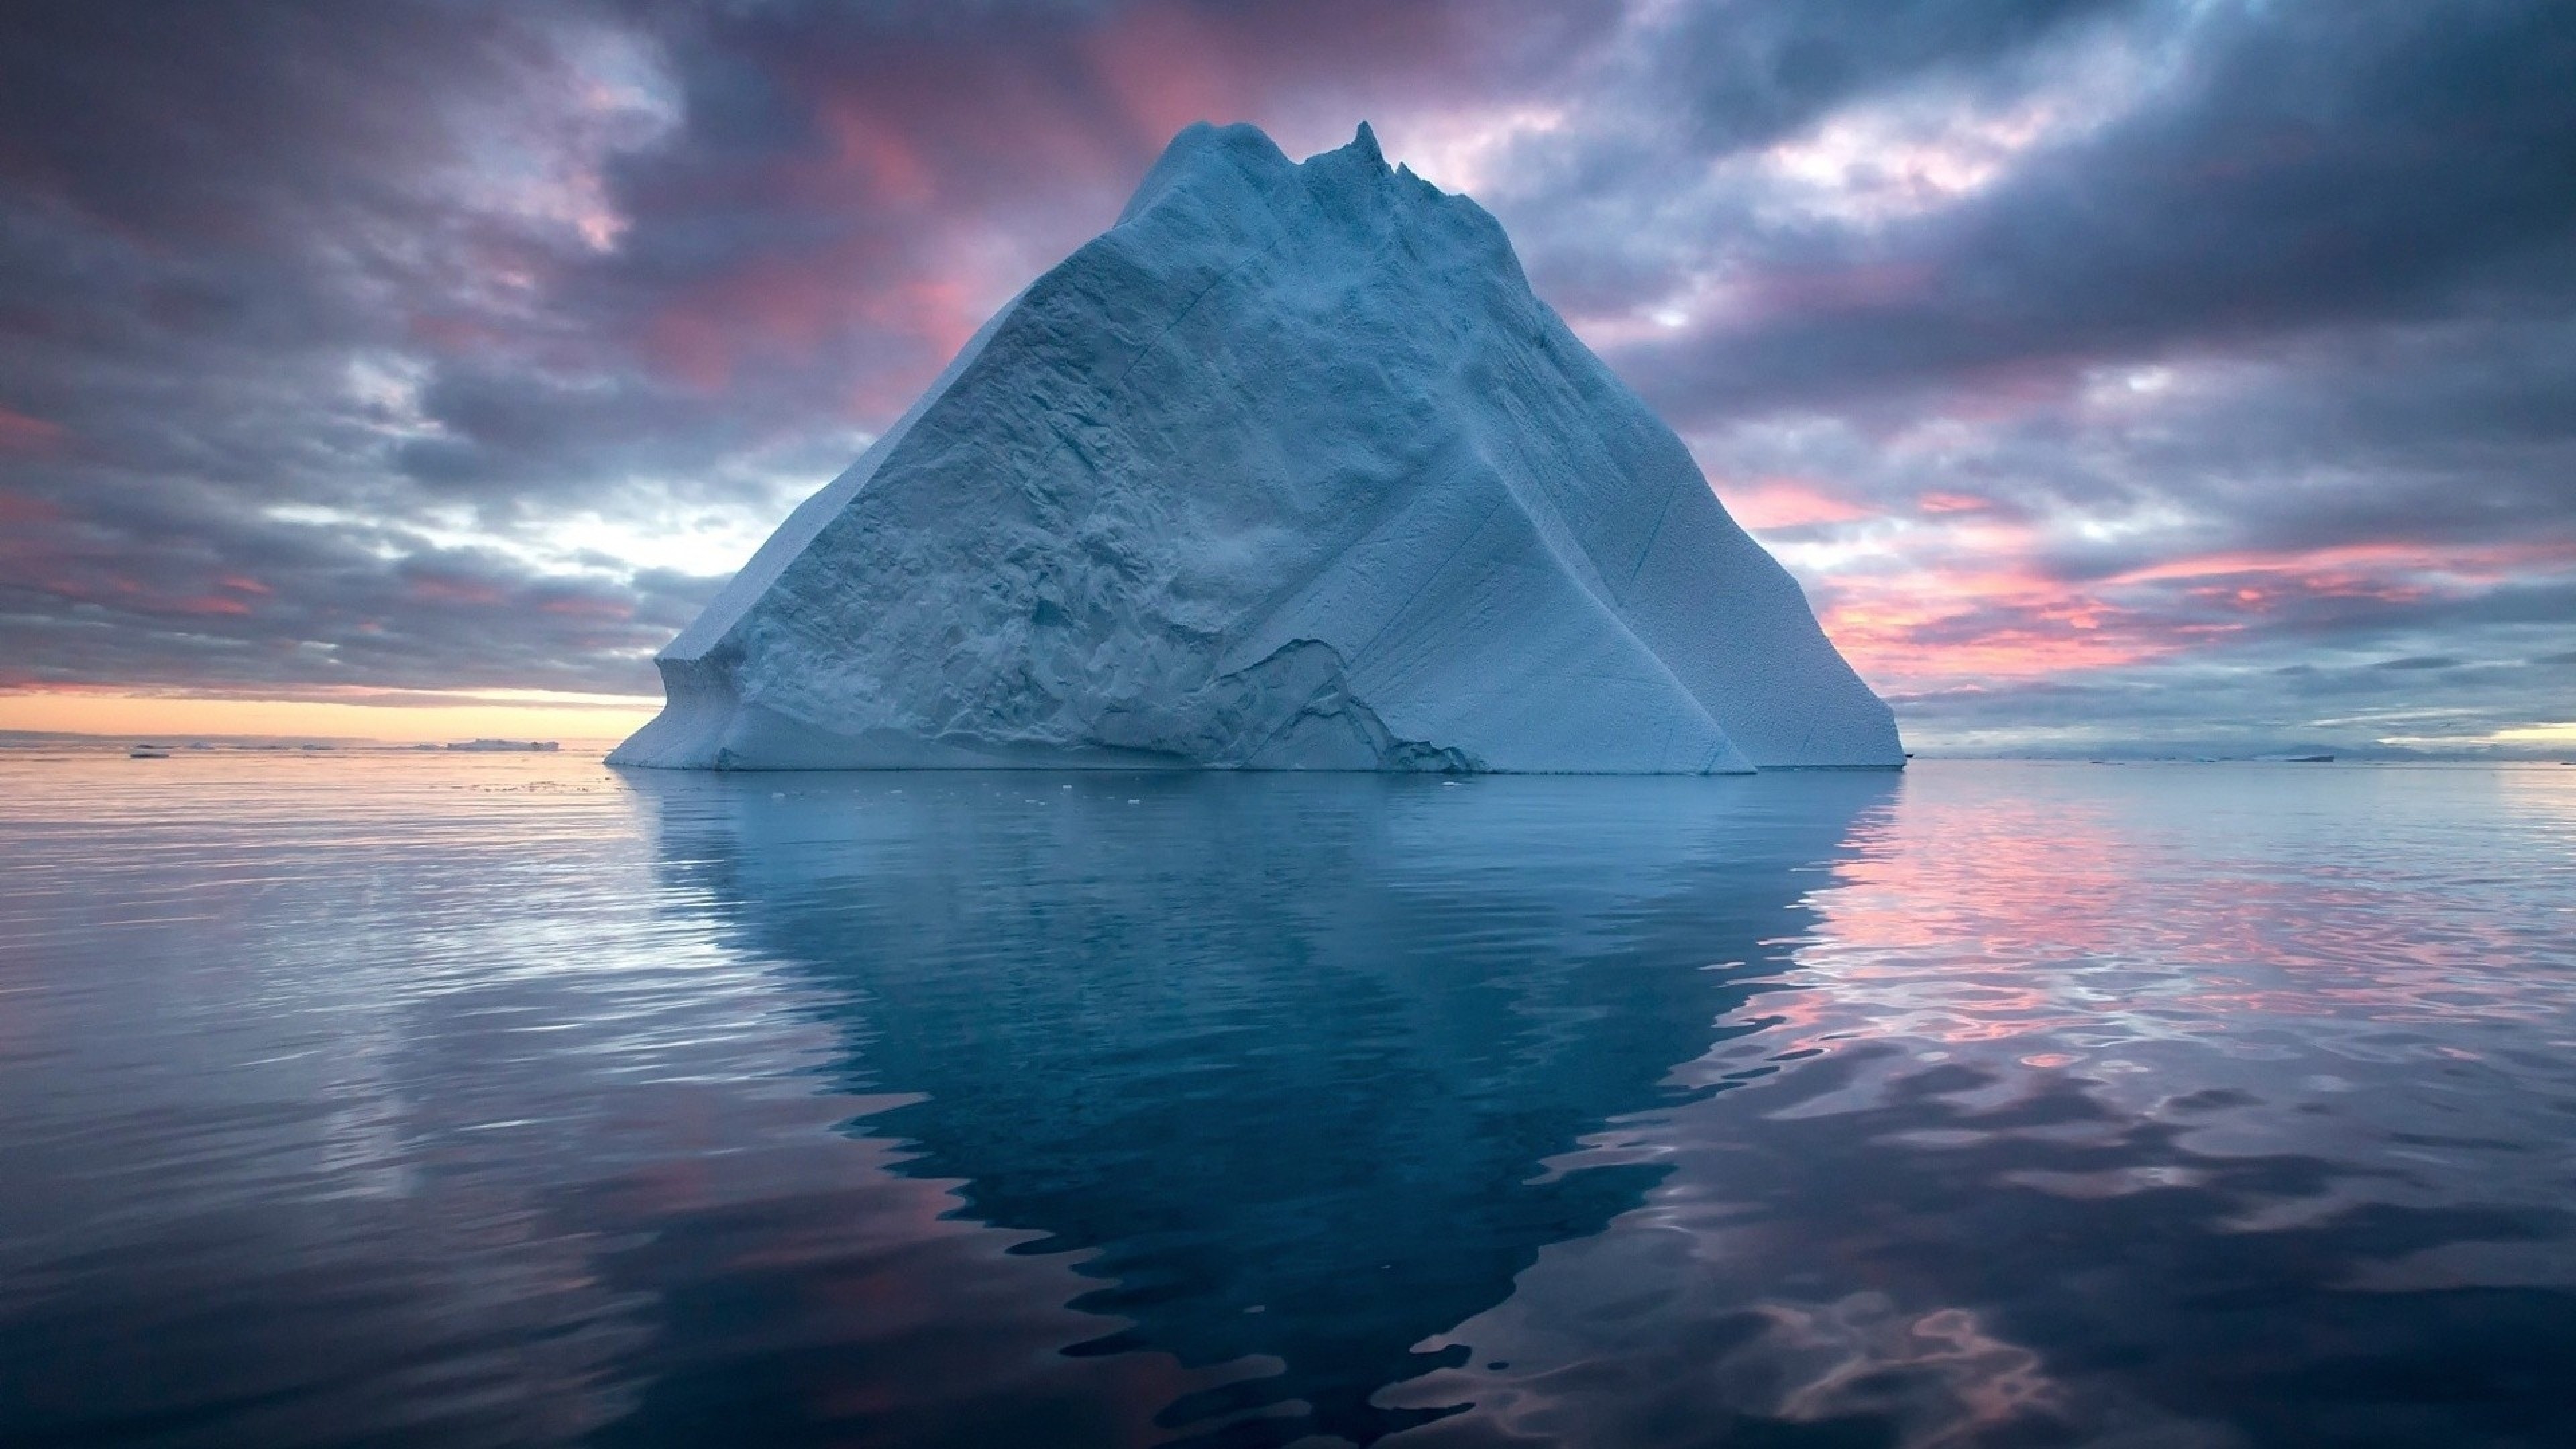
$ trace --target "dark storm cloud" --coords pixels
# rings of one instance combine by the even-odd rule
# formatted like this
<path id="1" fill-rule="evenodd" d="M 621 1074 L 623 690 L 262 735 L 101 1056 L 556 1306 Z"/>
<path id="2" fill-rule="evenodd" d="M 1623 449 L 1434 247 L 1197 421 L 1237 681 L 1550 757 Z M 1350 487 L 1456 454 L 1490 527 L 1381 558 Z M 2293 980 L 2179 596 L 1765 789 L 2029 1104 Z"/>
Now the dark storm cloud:
<path id="1" fill-rule="evenodd" d="M 1339 86 L 1505 83 L 1612 13 L 1607 7 L 1520 5 L 562 5 L 423 3 L 20 7 L 0 56 L 0 462 L 8 521 L 0 629 L 14 683 L 376 684 L 648 689 L 643 663 L 737 558 L 640 571 L 593 550 L 513 550 L 576 510 L 679 531 L 717 511 L 762 522 L 838 469 L 1002 297 L 1104 223 L 1172 128 L 1270 97 L 1335 113 Z"/>
<path id="2" fill-rule="evenodd" d="M 1170 132 L 1196 118 L 1257 120 L 1295 151 L 1338 143 L 1366 115 L 1398 156 L 1464 168 L 1521 245 L 1535 284 L 1687 433 L 1721 486 L 1804 573 L 1830 624 L 1927 739 L 1992 740 L 2019 731 L 2186 733 L 2213 718 L 2287 738 L 2438 698 L 2454 733 L 2568 716 L 2576 486 L 2576 14 L 2538 1 L 1766 0 L 1672 4 L 1153 0 L 959 3 L 403 0 L 357 5 L 214 0 L 181 6 L 17 5 L 0 48 L 0 685 L 649 689 L 645 660 L 794 498 L 836 472 L 1003 298 L 1105 223 Z"/>
<path id="3" fill-rule="evenodd" d="M 1867 421 L 1849 451 L 1823 460 L 1864 495 L 1974 494 L 2023 519 L 2070 506 L 2105 516 L 2158 508 L 2186 515 L 2152 531 L 2054 539 L 2039 557 L 2053 578 L 2076 584 L 2170 560 L 2175 552 L 2276 554 L 2375 545 L 2400 545 L 2468 560 L 2488 546 L 2576 558 L 2576 326 L 2567 321 L 2467 317 L 2431 324 L 2318 328 L 2180 359 L 2173 381 L 2150 394 L 2131 392 L 2124 377 L 2165 378 L 2162 352 L 1981 406 L 1970 441 L 1929 455 L 1875 456 L 1868 439 L 1957 413 L 1942 402 L 1848 407 L 1841 415 Z"/>
<path id="4" fill-rule="evenodd" d="M 2570 227 L 2576 220 L 2576 19 L 2554 4 L 2356 2 L 2212 7 L 2173 36 L 2175 73 L 2135 112 L 2074 143 L 2042 147 L 2003 182 L 1964 203 L 1879 231 L 1798 229 L 1754 244 L 1753 267 L 1794 269 L 1820 303 L 1636 354 L 1661 402 L 1686 414 L 1772 397 L 1812 399 L 1918 382 L 1954 386 L 1988 371 L 2146 355 L 2171 346 L 2209 346 L 2322 323 L 2566 305 L 2571 298 Z"/>
<path id="5" fill-rule="evenodd" d="M 301 251 L 317 223 L 398 198 L 408 173 L 449 159 L 438 119 L 457 110 L 506 100 L 516 88 L 543 78 L 542 51 L 498 9 L 422 4 L 102 5 L 32 2 L 11 7 L 9 44 L 0 50 L 0 167 L 21 201 L 53 202 L 76 210 L 127 239 L 157 245 L 257 242 Z"/>
<path id="6" fill-rule="evenodd" d="M 0 454 L 0 482 L 15 522 L 0 579 L 0 646 L 11 682 L 311 684 L 343 682 L 537 683 L 565 671 L 634 683 L 635 673 L 584 657 L 601 646 L 643 648 L 653 626 L 602 629 L 606 600 L 529 599 L 538 625 L 515 636 L 414 595 L 434 546 L 404 547 L 400 519 L 422 501 L 385 466 L 390 420 L 350 392 L 351 359 L 400 352 L 419 306 L 495 315 L 477 277 L 495 266 L 541 267 L 560 243 L 507 217 L 457 206 L 452 178 L 487 163 L 475 151 L 542 117 L 524 98 L 565 84 L 570 69 L 554 35 L 502 7 L 451 4 L 98 6 L 15 6 L 0 60 L 0 407 L 43 422 L 42 436 Z M 292 503 L 340 508 L 376 524 L 338 531 L 278 522 L 267 511 Z M 614 605 L 640 617 L 656 611 L 630 589 Z"/>
<path id="7" fill-rule="evenodd" d="M 1325 117 L 1317 133 L 1342 140 L 1364 100 L 1393 90 L 1419 105 L 1525 83 L 1616 18 L 1611 5 L 1488 0 L 1476 4 L 1314 0 L 1294 6 L 1187 3 L 860 6 L 780 2 L 736 7 L 645 5 L 638 10 L 663 38 L 686 122 L 663 144 L 616 161 L 616 194 L 635 222 L 618 254 L 582 279 L 585 312 L 617 317 L 654 368 L 681 381 L 738 393 L 745 379 L 830 377 L 878 418 L 892 414 L 1001 299 L 1103 226 L 1173 132 L 1208 116 Z"/>
<path id="8" fill-rule="evenodd" d="M 1875 676 L 1893 685 L 1984 671 L 1984 687 L 1924 691 L 1900 712 L 1924 738 L 2038 720 L 2096 738 L 2227 718 L 2293 733 L 2303 701 L 2246 682 L 2280 651 L 2446 653 L 2497 667 L 2481 675 L 2354 671 L 2349 688 L 2459 714 L 2437 734 L 2576 717 L 2576 679 L 2522 660 L 2571 636 L 2564 584 L 2576 563 L 2576 92 L 2576 14 L 2546 4 L 2108 6 L 1989 31 L 1932 63 L 1851 68 L 1883 82 L 1826 103 L 1867 119 L 1846 185 L 1819 204 L 1778 177 L 1768 145 L 1816 139 L 1738 105 L 1740 147 L 1705 169 L 1654 115 L 1605 103 L 1599 125 L 1537 145 L 1497 210 L 1524 240 L 1538 285 L 1611 334 L 1612 361 L 1687 430 L 1720 481 L 1791 477 L 1842 505 L 1780 535 Z M 1996 171 L 1949 194 L 1904 180 L 1888 134 L 1979 165 L 1988 134 L 1945 135 L 1939 118 L 1983 114 L 2017 133 Z M 2160 683 L 2164 697 L 2061 692 L 2067 668 Z M 1656 79 L 1671 58 L 1690 53 L 1641 46 L 1626 73 Z M 1663 303 L 1693 314 L 1681 328 L 1640 327 L 1638 314 Z M 1650 193 L 1644 157 L 1659 157 L 1677 185 Z M 1964 500 L 1973 510 L 1931 519 L 1933 497 Z M 2039 706 L 2079 697 L 2098 717 Z M 1873 541 L 1892 572 L 1873 581 Z"/>
<path id="9" fill-rule="evenodd" d="M 1804 128 L 1847 100 L 1929 78 L 1979 81 L 1988 67 L 2009 67 L 2031 49 L 2072 25 L 2135 6 L 2129 0 L 1810 0 L 1803 4 L 1687 6 L 1649 33 L 1656 96 L 1677 102 L 1694 143 L 1719 152 L 1766 142 Z"/>

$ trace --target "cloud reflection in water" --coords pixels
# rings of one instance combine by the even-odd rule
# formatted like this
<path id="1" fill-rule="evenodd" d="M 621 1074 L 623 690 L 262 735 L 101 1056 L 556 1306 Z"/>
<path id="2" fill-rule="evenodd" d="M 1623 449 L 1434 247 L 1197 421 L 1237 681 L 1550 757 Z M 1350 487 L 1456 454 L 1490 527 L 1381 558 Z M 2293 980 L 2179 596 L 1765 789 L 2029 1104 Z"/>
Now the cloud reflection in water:
<path id="1" fill-rule="evenodd" d="M 2576 771 L 1936 764 L 1886 775 L 1673 781 L 987 776 L 613 778 L 574 758 L 236 757 L 216 752 L 138 766 L 119 757 L 0 760 L 0 1439 L 37 1443 L 495 1442 L 992 1444 L 1915 1445 L 2555 1442 L 2576 1438 L 2559 1371 L 2576 1339 L 2569 1134 L 2576 1093 Z"/>

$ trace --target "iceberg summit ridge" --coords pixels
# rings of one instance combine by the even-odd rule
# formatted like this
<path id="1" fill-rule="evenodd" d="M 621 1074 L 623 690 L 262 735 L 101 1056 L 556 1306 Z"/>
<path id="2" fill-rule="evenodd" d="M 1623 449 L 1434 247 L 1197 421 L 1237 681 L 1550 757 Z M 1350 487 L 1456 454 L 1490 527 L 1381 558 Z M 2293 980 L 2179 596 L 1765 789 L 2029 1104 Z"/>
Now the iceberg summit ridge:
<path id="1" fill-rule="evenodd" d="M 1794 579 L 1728 517 L 1680 440 L 1532 292 L 1500 225 L 1478 205 L 1387 164 L 1365 123 L 1350 145 L 1293 163 L 1256 127 L 1197 124 L 1174 138 L 1113 225 L 1008 302 L 851 468 L 801 505 L 658 660 L 667 707 L 609 757 L 612 764 L 697 769 L 1184 768 L 1733 774 L 1771 767 L 1902 767 L 1894 717 L 1826 640 Z"/>

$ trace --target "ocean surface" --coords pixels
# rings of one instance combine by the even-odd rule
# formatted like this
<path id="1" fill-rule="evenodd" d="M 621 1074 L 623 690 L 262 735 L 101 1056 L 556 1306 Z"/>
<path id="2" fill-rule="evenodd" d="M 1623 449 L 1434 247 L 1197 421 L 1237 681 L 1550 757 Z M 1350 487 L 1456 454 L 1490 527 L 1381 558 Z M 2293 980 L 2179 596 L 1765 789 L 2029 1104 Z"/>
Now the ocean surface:
<path id="1" fill-rule="evenodd" d="M 167 759 L 0 752 L 0 1444 L 37 1445 L 1995 1445 L 2564 1445 L 2576 1443 L 2576 767 L 1919 763 L 1912 772 L 1692 780 L 1047 775 L 695 776 L 614 773 L 584 757 L 189 752 Z"/>

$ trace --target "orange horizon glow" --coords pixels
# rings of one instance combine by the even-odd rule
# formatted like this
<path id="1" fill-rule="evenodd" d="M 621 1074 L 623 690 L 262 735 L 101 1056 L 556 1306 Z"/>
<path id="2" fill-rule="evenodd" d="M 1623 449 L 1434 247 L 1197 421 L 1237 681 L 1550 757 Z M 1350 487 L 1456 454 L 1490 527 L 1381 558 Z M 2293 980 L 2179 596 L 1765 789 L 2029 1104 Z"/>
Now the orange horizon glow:
<path id="1" fill-rule="evenodd" d="M 116 689 L 62 689 L 0 693 L 0 729 L 91 735 L 157 743 L 211 737 L 264 737 L 373 740 L 391 744 L 442 743 L 481 738 L 558 741 L 568 746 L 609 745 L 625 738 L 659 711 L 658 699 L 514 692 L 504 695 L 422 695 L 415 700 L 373 695 L 365 702 L 324 698 L 274 699 L 159 695 Z"/>

